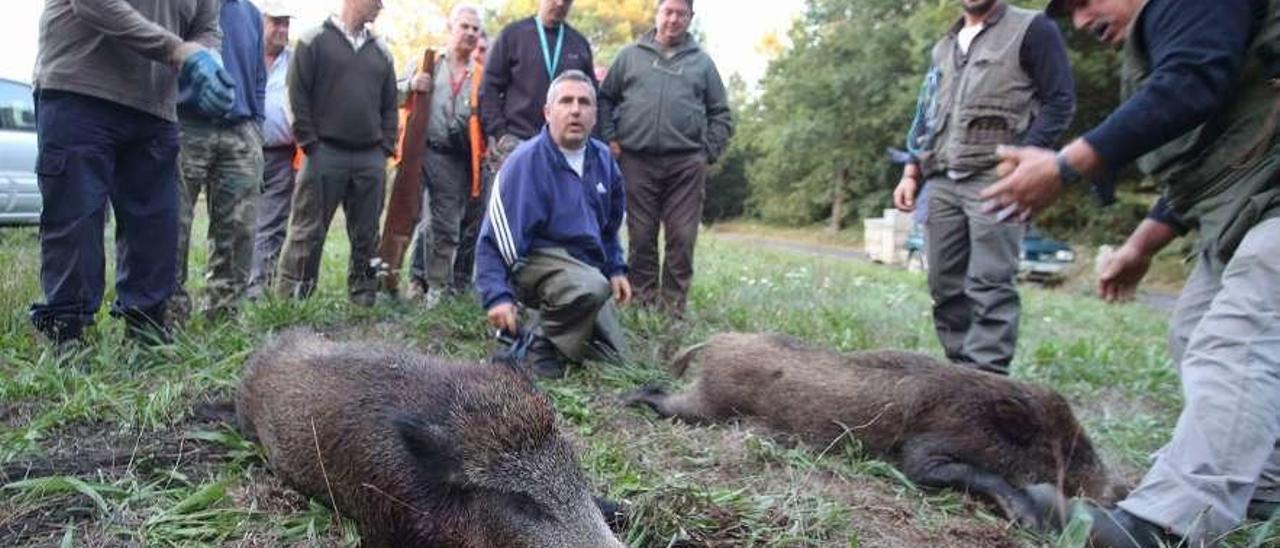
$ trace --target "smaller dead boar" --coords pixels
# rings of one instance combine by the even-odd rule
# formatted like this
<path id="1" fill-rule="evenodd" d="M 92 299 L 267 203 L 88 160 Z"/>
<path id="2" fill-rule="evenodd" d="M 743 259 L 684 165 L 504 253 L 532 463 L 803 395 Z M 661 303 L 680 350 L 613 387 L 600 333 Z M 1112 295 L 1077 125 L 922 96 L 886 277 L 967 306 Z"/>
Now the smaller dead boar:
<path id="1" fill-rule="evenodd" d="M 646 404 L 661 415 L 696 422 L 744 417 L 824 447 L 848 433 L 870 452 L 892 462 L 919 485 L 974 491 L 990 497 L 1008 516 L 1036 529 L 1042 525 L 1022 487 L 1043 482 L 1058 484 L 1067 492 L 1095 498 L 1110 497 L 1108 474 L 1064 398 L 1052 390 L 1000 376 L 946 364 L 923 354 L 899 351 L 873 351 L 844 354 L 808 346 L 793 338 L 774 334 L 723 333 L 682 352 L 675 360 L 676 375 L 681 375 L 695 355 L 700 357 L 700 371 L 694 384 L 674 395 L 650 385 L 623 398 L 627 404 Z"/>
<path id="2" fill-rule="evenodd" d="M 358 522 L 366 546 L 531 547 L 559 546 L 576 547 L 622 546 L 606 525 L 571 443 L 558 431 L 552 406 L 522 373 L 502 365 L 450 362 L 433 357 L 370 344 L 334 343 L 312 333 L 291 330 L 250 357 L 236 401 L 237 420 L 244 435 L 262 442 L 272 469 L 288 484 L 309 496 L 325 502 Z"/>

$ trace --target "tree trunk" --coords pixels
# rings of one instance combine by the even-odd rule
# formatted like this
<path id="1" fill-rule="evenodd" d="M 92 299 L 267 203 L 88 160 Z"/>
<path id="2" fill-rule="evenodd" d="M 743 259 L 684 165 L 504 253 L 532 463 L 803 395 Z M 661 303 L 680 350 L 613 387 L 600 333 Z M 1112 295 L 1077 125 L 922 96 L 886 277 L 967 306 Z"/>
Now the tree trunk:
<path id="1" fill-rule="evenodd" d="M 833 232 L 838 232 L 842 229 L 845 206 L 843 189 L 845 186 L 848 170 L 843 168 L 838 168 L 835 172 L 833 179 L 832 196 L 832 212 L 830 222 L 828 227 L 828 231 Z"/>

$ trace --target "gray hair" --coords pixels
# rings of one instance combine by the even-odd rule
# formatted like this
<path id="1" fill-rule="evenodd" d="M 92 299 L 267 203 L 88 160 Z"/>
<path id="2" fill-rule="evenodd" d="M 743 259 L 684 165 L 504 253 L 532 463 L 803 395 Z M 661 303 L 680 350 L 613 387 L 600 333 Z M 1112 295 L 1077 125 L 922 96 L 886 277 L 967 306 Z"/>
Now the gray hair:
<path id="1" fill-rule="evenodd" d="M 452 27 L 453 22 L 464 12 L 470 12 L 476 16 L 479 21 L 479 25 L 483 33 L 484 19 L 480 8 L 473 4 L 461 3 L 456 5 L 451 9 L 448 21 L 449 26 Z"/>
<path id="2" fill-rule="evenodd" d="M 580 70 L 575 69 L 566 71 L 557 76 L 551 83 L 548 89 L 546 103 L 547 107 L 553 104 L 557 96 L 558 87 L 563 83 L 568 82 L 577 82 L 584 83 L 591 91 L 592 102 L 596 103 L 596 91 L 594 82 L 587 74 Z"/>
<path id="3" fill-rule="evenodd" d="M 683 0 L 687 3 L 688 9 L 692 12 L 694 8 L 694 0 Z M 667 0 L 657 0 L 656 2 L 655 9 L 662 7 L 660 6 Z"/>

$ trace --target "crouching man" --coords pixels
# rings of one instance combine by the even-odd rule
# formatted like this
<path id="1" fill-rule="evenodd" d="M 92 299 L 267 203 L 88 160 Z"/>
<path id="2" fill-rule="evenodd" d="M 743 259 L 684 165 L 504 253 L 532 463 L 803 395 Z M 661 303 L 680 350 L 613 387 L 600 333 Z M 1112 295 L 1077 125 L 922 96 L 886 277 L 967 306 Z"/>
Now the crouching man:
<path id="1" fill-rule="evenodd" d="M 564 362 L 617 357 L 624 351 L 624 339 L 613 302 L 626 305 L 632 294 L 618 232 L 624 217 L 625 198 L 621 173 L 605 144 L 589 137 L 596 123 L 596 93 L 590 78 L 576 69 L 562 74 L 551 83 L 544 109 L 547 124 L 540 133 L 513 151 L 495 178 L 488 213 L 481 228 L 476 257 L 476 283 L 491 325 L 514 335 L 518 329 L 516 301 L 537 312 L 530 315 L 534 338 L 526 356 L 535 375 L 556 379 L 564 374 Z"/>

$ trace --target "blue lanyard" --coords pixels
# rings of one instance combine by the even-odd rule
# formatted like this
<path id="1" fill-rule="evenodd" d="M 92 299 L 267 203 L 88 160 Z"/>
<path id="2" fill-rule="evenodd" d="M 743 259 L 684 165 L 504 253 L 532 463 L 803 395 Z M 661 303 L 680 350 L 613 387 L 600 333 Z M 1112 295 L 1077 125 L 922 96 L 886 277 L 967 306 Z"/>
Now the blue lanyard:
<path id="1" fill-rule="evenodd" d="M 542 24 L 540 18 L 534 18 L 537 25 L 537 32 L 540 42 L 549 80 L 554 79 L 557 67 L 561 56 L 564 34 L 564 23 L 558 24 L 558 34 L 554 56 L 551 55 L 545 33 L 545 28 Z"/>

